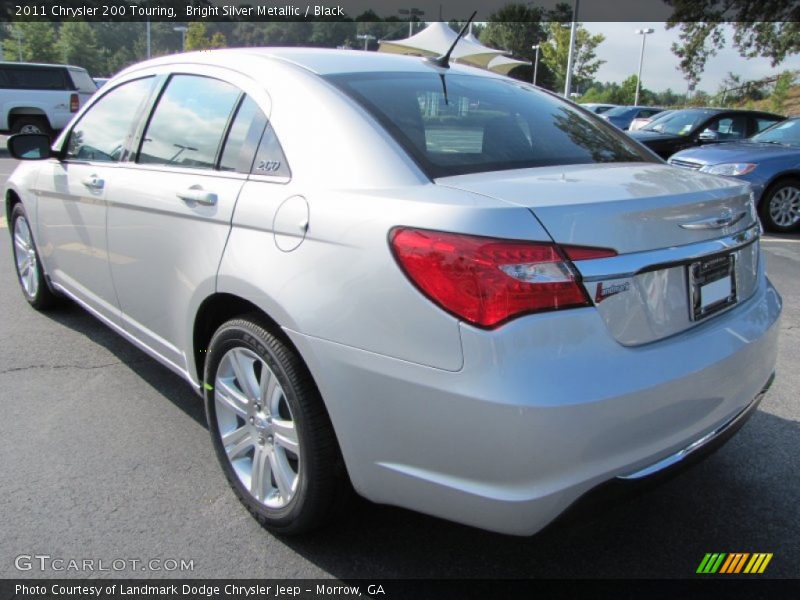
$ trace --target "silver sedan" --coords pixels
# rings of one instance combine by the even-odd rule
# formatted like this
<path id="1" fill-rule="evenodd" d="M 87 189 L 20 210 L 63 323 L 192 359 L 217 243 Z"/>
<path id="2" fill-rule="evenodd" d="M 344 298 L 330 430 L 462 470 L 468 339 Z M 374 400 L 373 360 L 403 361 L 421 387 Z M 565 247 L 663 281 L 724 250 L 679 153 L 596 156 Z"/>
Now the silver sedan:
<path id="1" fill-rule="evenodd" d="M 752 413 L 774 373 L 781 299 L 765 275 L 751 191 L 742 181 L 674 169 L 609 124 L 534 86 L 472 68 L 409 57 L 360 52 L 273 48 L 212 51 L 160 58 L 130 67 L 102 87 L 52 146 L 40 135 L 13 136 L 8 149 L 23 161 L 7 184 L 5 196 L 21 290 L 34 309 L 50 309 L 66 296 L 182 377 L 204 398 L 212 441 L 231 487 L 253 515 L 273 532 L 305 532 L 333 518 L 353 490 L 366 498 L 505 533 L 532 535 L 590 489 L 610 480 L 644 478 L 714 445 Z"/>

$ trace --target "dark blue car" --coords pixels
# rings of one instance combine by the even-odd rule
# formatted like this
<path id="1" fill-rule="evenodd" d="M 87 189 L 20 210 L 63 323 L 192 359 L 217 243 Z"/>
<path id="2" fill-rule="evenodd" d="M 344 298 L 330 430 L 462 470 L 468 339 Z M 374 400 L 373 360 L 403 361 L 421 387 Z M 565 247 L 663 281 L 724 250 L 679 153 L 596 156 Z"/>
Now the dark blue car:
<path id="1" fill-rule="evenodd" d="M 706 173 L 736 177 L 752 184 L 762 222 L 766 228 L 778 232 L 790 232 L 800 230 L 800 117 L 794 117 L 774 125 L 760 133 L 740 142 L 708 145 L 685 150 L 672 155 L 668 162 L 674 166 L 702 171 Z"/>
<path id="2" fill-rule="evenodd" d="M 634 119 L 639 118 L 648 118 L 658 114 L 664 110 L 663 108 L 639 106 L 617 106 L 602 113 L 600 117 L 610 122 L 622 130 L 627 130 Z"/>

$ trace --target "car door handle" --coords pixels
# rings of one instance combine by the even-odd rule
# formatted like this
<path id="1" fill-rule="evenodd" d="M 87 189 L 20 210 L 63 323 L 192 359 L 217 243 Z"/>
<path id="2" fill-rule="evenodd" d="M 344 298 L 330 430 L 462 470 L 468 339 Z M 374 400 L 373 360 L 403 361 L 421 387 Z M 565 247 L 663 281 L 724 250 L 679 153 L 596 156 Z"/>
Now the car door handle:
<path id="1" fill-rule="evenodd" d="M 178 197 L 188 203 L 191 203 L 212 206 L 216 204 L 218 200 L 218 194 L 204 190 L 199 186 L 193 186 L 187 189 L 177 193 Z"/>
<path id="2" fill-rule="evenodd" d="M 99 190 L 103 189 L 104 185 L 104 180 L 96 175 L 90 175 L 82 180 L 82 184 L 90 189 Z"/>

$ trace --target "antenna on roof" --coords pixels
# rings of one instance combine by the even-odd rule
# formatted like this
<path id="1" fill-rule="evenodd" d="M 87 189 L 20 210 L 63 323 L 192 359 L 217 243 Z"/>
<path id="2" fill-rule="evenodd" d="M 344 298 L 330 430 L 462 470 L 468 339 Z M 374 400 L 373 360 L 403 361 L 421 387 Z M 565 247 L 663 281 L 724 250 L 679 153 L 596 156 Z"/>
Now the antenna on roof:
<path id="1" fill-rule="evenodd" d="M 449 62 L 451 54 L 459 41 L 464 35 L 478 12 L 474 11 L 459 33 L 457 37 L 446 53 L 444 55 L 437 57 L 430 57 L 426 58 L 426 61 L 432 63 L 437 66 L 443 68 L 449 68 Z"/>

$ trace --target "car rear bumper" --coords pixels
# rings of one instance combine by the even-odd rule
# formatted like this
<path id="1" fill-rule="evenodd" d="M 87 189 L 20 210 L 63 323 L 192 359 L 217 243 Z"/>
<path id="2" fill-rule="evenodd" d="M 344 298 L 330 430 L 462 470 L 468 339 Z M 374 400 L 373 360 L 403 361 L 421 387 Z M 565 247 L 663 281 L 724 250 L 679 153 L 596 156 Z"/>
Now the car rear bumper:
<path id="1" fill-rule="evenodd" d="M 401 506 L 474 526 L 510 534 L 528 535 L 540 530 L 586 492 L 612 479 L 649 475 L 678 462 L 731 431 L 756 407 L 755 401 L 774 372 L 781 299 L 765 277 L 755 295 L 736 308 L 671 338 L 634 348 L 621 346 L 613 340 L 596 310 L 588 308 L 523 317 L 491 332 L 461 326 L 465 364 L 460 372 L 447 372 L 287 332 L 308 362 L 328 407 L 355 489 L 373 501 Z"/>
<path id="2" fill-rule="evenodd" d="M 715 429 L 709 432 L 677 451 L 651 464 L 630 473 L 618 475 L 616 479 L 625 480 L 635 480 L 644 479 L 667 471 L 673 467 L 682 463 L 691 457 L 703 455 L 718 448 L 742 427 L 751 416 L 760 403 L 776 377 L 773 373 L 760 391 L 749 404 L 730 419 Z"/>

